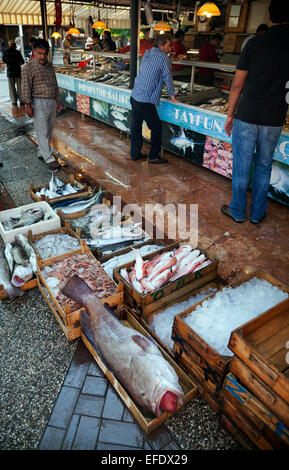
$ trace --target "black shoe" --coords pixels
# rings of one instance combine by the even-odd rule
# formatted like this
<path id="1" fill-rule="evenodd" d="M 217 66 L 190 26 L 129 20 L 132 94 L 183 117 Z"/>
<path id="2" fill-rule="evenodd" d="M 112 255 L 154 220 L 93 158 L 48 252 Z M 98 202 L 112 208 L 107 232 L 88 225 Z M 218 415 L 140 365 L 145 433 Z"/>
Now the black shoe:
<path id="1" fill-rule="evenodd" d="M 148 156 L 149 155 L 145 155 L 141 153 L 142 154 L 140 154 L 135 158 L 131 158 L 132 161 L 143 160 L 147 160 Z"/>
<path id="2" fill-rule="evenodd" d="M 148 161 L 149 163 L 154 164 L 163 164 L 168 163 L 168 160 L 161 157 L 159 157 L 152 159 L 150 158 Z"/>
<path id="3" fill-rule="evenodd" d="M 253 221 L 255 220 L 250 219 L 250 222 L 255 225 L 259 224 L 266 216 L 266 212 L 263 216 L 264 217 L 262 217 L 257 221 Z"/>
<path id="4" fill-rule="evenodd" d="M 243 220 L 238 220 L 233 217 L 230 212 L 230 209 L 228 205 L 223 205 L 221 208 L 221 212 L 226 216 L 232 219 L 234 222 L 238 223 L 242 223 L 245 221 Z"/>

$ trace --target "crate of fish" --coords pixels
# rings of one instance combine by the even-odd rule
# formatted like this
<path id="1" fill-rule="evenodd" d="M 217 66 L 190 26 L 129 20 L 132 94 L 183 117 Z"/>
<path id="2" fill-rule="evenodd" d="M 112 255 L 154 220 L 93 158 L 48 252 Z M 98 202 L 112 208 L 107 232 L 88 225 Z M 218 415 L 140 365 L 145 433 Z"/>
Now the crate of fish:
<path id="1" fill-rule="evenodd" d="M 68 280 L 62 291 L 67 296 L 82 304 L 85 309 L 81 311 L 81 338 L 99 366 L 144 431 L 148 434 L 161 425 L 169 416 L 191 400 L 197 392 L 196 384 L 172 359 L 161 347 L 154 342 L 147 332 L 125 307 L 118 309 L 117 315 L 109 308 L 103 306 L 84 280 L 75 275 Z"/>
<path id="2" fill-rule="evenodd" d="M 289 428 L 276 416 L 252 393 L 231 373 L 226 376 L 221 393 L 221 406 L 222 412 L 230 418 L 235 424 L 251 441 L 255 446 L 261 450 L 284 450 L 289 448 Z"/>
<path id="3" fill-rule="evenodd" d="M 63 223 L 67 220 L 71 221 L 78 219 L 79 227 L 80 230 L 93 220 L 95 221 L 97 215 L 99 224 L 102 214 L 111 204 L 110 200 L 104 196 L 104 192 L 100 189 L 96 192 L 94 192 L 85 197 L 80 197 L 76 199 L 69 199 L 50 202 L 52 209 L 57 213 Z"/>
<path id="4" fill-rule="evenodd" d="M 236 328 L 251 320 L 274 306 L 280 306 L 288 296 L 288 288 L 278 280 L 264 272 L 255 270 L 244 276 L 239 280 L 227 286 L 222 287 L 194 306 L 175 316 L 173 327 L 174 350 L 188 371 L 193 371 L 198 367 L 204 378 L 216 387 L 216 393 L 220 389 L 224 378 L 229 369 L 233 353 L 228 347 L 231 332 Z"/>
<path id="5" fill-rule="evenodd" d="M 15 239 L 16 235 L 20 233 L 26 235 L 30 229 L 33 234 L 38 234 L 61 227 L 61 221 L 59 217 L 52 209 L 46 201 L 41 201 L 41 202 L 29 204 L 0 212 L 0 234 L 5 244 L 8 243 L 12 243 Z"/>
<path id="6" fill-rule="evenodd" d="M 127 263 L 114 269 L 114 277 L 117 282 L 121 281 L 124 286 L 124 298 L 126 303 L 135 311 L 138 316 L 142 316 L 155 311 L 196 290 L 212 281 L 216 278 L 218 262 L 210 257 L 204 250 L 197 249 L 193 249 L 192 244 L 176 242 L 172 244 L 162 248 L 158 251 L 142 257 L 136 248 L 135 250 L 137 260 L 133 263 Z"/>
<path id="7" fill-rule="evenodd" d="M 68 200 L 73 200 L 81 198 L 90 196 L 94 190 L 89 186 L 87 186 L 82 183 L 78 181 L 71 174 L 68 182 L 65 182 L 56 176 L 54 171 L 52 175 L 49 183 L 45 185 L 39 186 L 35 186 L 32 182 L 30 185 L 30 196 L 35 202 L 44 201 L 51 203 Z"/>
<path id="8" fill-rule="evenodd" d="M 29 231 L 27 236 L 30 244 L 38 257 L 42 260 L 46 260 L 51 258 L 55 261 L 65 253 L 73 254 L 75 250 L 79 250 L 81 246 L 80 238 L 78 234 L 72 230 L 68 221 L 66 221 L 63 227 L 51 231 L 45 232 L 41 234 L 33 235 L 31 231 Z"/>
<path id="9" fill-rule="evenodd" d="M 17 234 L 13 243 L 7 243 L 5 247 L 1 247 L 0 256 L 0 298 L 3 299 L 23 296 L 24 292 L 33 288 L 37 287 L 37 279 L 36 275 L 37 271 L 36 255 L 33 250 L 26 237 L 21 234 Z"/>
<path id="10" fill-rule="evenodd" d="M 244 325 L 235 327 L 232 332 L 228 346 L 234 357 L 247 366 L 249 370 L 248 378 L 254 376 L 256 383 L 260 380 L 264 382 L 263 392 L 262 396 L 264 401 L 268 394 L 276 396 L 274 400 L 275 403 L 280 402 L 279 411 L 284 410 L 286 403 L 287 424 L 289 427 L 289 378 L 288 374 L 289 366 L 289 309 L 288 286 L 276 281 L 276 283 L 287 295 L 283 302 L 271 307 L 259 316 L 251 319 Z"/>
<path id="11" fill-rule="evenodd" d="M 70 277 L 77 273 L 81 279 L 85 280 L 102 303 L 107 303 L 110 307 L 114 307 L 123 303 L 123 288 L 122 284 L 117 285 L 107 274 L 88 248 L 87 247 L 85 240 L 81 240 L 81 246 L 79 250 L 75 250 L 73 254 L 69 253 L 65 253 L 59 256 L 55 259 L 42 260 L 37 257 L 37 268 L 38 286 L 44 298 L 48 304 L 61 328 L 69 341 L 79 338 L 81 333 L 80 322 L 80 314 L 82 306 L 70 298 L 66 297 L 61 290 L 62 287 Z"/>

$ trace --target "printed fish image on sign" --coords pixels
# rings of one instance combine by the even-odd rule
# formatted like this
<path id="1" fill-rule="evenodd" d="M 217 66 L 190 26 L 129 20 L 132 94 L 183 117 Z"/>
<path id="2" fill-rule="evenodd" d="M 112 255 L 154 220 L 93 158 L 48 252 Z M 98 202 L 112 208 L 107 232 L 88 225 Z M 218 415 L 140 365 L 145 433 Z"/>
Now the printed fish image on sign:
<path id="1" fill-rule="evenodd" d="M 90 98 L 89 96 L 77 93 L 76 92 L 77 111 L 78 111 L 86 115 L 90 115 Z"/>
<path id="2" fill-rule="evenodd" d="M 90 113 L 91 117 L 95 118 L 101 121 L 108 123 L 110 123 L 110 107 L 109 103 L 91 98 L 90 101 Z"/>
<path id="3" fill-rule="evenodd" d="M 279 162 L 273 161 L 271 176 L 270 180 L 269 193 L 268 195 L 274 199 L 287 205 L 289 205 L 289 170 L 288 166 Z"/>
<path id="4" fill-rule="evenodd" d="M 165 149 L 177 154 L 182 157 L 195 162 L 199 164 L 203 164 L 203 158 L 205 141 L 206 137 L 203 135 L 195 132 L 191 130 L 163 122 L 162 121 L 163 128 L 162 145 Z"/>
<path id="5" fill-rule="evenodd" d="M 115 127 L 124 132 L 130 133 L 130 113 L 128 109 L 115 105 L 111 104 L 110 107 L 110 123 Z"/>
<path id="6" fill-rule="evenodd" d="M 231 179 L 232 177 L 232 160 L 233 162 L 232 146 L 230 143 L 224 142 L 207 136 L 204 151 L 203 166 L 224 176 Z"/>
<path id="7" fill-rule="evenodd" d="M 77 108 L 76 97 L 76 93 L 62 88 L 59 88 L 60 95 L 61 97 L 62 105 L 66 107 L 66 108 L 70 108 L 76 110 Z"/>

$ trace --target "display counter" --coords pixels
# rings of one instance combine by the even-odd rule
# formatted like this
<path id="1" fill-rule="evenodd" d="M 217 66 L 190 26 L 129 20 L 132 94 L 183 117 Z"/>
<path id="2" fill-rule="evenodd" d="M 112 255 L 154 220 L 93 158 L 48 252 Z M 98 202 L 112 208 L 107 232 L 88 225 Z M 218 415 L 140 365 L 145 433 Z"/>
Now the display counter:
<path id="1" fill-rule="evenodd" d="M 163 96 L 157 109 L 163 125 L 162 147 L 167 150 L 224 176 L 228 178 L 232 178 L 232 151 L 231 138 L 224 132 L 224 126 L 226 119 L 226 103 L 229 93 L 216 88 L 203 87 L 196 85 L 192 79 L 190 84 L 176 82 L 177 95 L 178 103 L 174 103 Z M 78 76 L 74 76 L 71 69 L 56 67 L 56 75 L 63 102 L 65 106 L 76 110 L 93 118 L 113 126 L 126 133 L 130 133 L 130 100 L 129 77 L 125 73 L 103 71 L 79 70 Z M 289 206 L 289 132 L 283 130 L 274 154 L 269 196 Z M 221 70 L 231 71 L 235 66 L 194 61 L 194 67 L 201 66 L 210 67 Z M 143 133 L 145 139 L 150 140 L 150 132 L 144 122 Z M 181 61 L 187 64 L 190 61 Z"/>

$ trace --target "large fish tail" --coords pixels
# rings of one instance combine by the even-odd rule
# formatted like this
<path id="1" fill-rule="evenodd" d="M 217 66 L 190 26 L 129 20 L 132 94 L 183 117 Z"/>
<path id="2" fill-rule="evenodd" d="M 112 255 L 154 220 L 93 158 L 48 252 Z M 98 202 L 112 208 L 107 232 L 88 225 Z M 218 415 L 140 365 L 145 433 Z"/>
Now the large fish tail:
<path id="1" fill-rule="evenodd" d="M 19 297 L 23 295 L 24 295 L 24 291 L 17 287 L 15 287 L 11 285 L 7 286 L 5 286 L 5 290 L 9 298 L 14 298 Z"/>
<path id="2" fill-rule="evenodd" d="M 93 293 L 92 289 L 88 286 L 86 282 L 79 277 L 79 276 L 75 274 L 70 278 L 68 280 L 64 287 L 61 290 L 62 293 L 76 302 L 84 306 L 86 302 L 86 298 Z"/>

